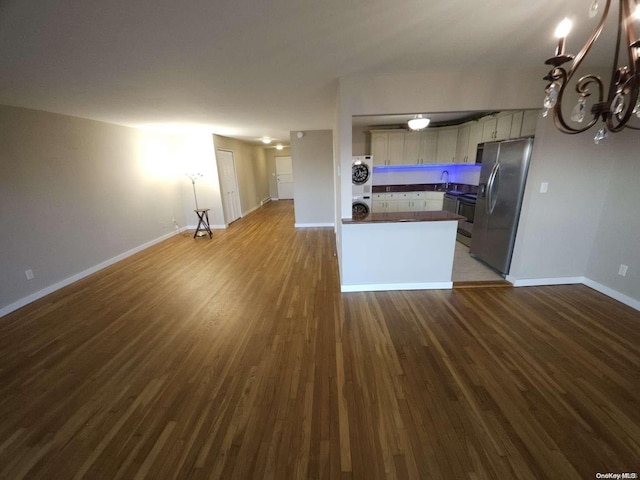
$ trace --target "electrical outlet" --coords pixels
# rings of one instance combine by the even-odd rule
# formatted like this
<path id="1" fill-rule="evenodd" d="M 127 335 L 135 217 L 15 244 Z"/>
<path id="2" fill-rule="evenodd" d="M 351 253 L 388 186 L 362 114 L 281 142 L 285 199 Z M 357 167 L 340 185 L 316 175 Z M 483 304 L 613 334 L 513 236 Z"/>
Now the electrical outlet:
<path id="1" fill-rule="evenodd" d="M 619 268 L 618 274 L 624 277 L 627 273 L 628 267 L 627 265 L 621 264 Z"/>
<path id="2" fill-rule="evenodd" d="M 540 186 L 540 193 L 547 193 L 548 189 L 548 182 L 542 182 Z"/>
<path id="3" fill-rule="evenodd" d="M 26 271 L 25 269 L 25 275 L 28 281 L 34 279 L 34 274 L 32 270 L 31 269 L 27 269 Z"/>

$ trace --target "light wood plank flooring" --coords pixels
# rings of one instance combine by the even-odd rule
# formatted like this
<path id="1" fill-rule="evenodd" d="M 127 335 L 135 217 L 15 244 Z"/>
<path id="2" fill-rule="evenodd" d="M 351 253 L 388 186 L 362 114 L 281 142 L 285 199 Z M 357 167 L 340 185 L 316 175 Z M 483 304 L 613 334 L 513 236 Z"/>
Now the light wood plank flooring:
<path id="1" fill-rule="evenodd" d="M 340 294 L 333 229 L 294 230 L 292 202 L 273 202 L 208 239 L 179 235 L 0 319 L 0 479 L 172 479 L 308 479 L 468 479 L 591 479 L 598 473 L 640 471 L 640 313 L 583 286 L 362 293 Z"/>

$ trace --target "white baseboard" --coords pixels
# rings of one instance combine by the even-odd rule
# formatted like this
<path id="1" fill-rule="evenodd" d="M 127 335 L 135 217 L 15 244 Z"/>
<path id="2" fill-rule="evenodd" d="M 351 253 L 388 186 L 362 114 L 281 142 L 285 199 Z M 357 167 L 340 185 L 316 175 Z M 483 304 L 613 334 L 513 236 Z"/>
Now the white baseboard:
<path id="1" fill-rule="evenodd" d="M 594 281 L 586 277 L 568 277 L 550 278 L 528 279 L 514 279 L 507 276 L 506 280 L 512 283 L 516 287 L 540 286 L 553 285 L 578 284 L 582 284 L 591 288 L 630 307 L 636 310 L 640 311 L 640 301 L 616 291 L 611 288 Z"/>
<path id="2" fill-rule="evenodd" d="M 328 223 L 295 223 L 295 228 L 311 228 L 330 227 L 335 227 L 335 225 L 332 221 Z"/>
<path id="3" fill-rule="evenodd" d="M 453 286 L 453 282 L 429 282 L 425 283 L 415 283 L 393 284 L 381 284 L 347 285 L 341 285 L 341 292 L 354 292 L 377 291 L 388 291 L 411 290 L 421 290 L 444 289 L 451 289 Z"/>
<path id="4" fill-rule="evenodd" d="M 506 280 L 511 283 L 516 287 L 538 286 L 555 285 L 576 284 L 580 284 L 584 283 L 585 277 L 568 277 L 546 278 L 518 279 L 507 275 Z"/>
<path id="5" fill-rule="evenodd" d="M 128 257 L 176 235 L 176 232 L 171 232 L 118 255 L 62 280 L 44 288 L 17 301 L 0 309 L 0 318 L 22 307 L 56 291 L 86 277 L 118 262 Z M 183 232 L 189 228 L 183 227 L 178 231 Z"/>
<path id="6" fill-rule="evenodd" d="M 265 204 L 270 202 L 272 200 L 271 197 L 266 197 L 262 200 L 261 200 L 260 204 L 261 206 L 265 205 Z"/>
<path id="7" fill-rule="evenodd" d="M 587 286 L 624 304 L 640 312 L 640 301 L 634 299 L 628 296 L 614 290 L 590 279 L 585 278 L 583 283 Z"/>

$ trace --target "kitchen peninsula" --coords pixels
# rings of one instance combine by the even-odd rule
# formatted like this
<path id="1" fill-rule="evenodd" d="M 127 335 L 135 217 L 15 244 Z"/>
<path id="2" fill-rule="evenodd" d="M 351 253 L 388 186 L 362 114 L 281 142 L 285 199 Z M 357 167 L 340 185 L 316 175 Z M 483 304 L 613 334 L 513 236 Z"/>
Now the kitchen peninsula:
<path id="1" fill-rule="evenodd" d="M 358 253 L 342 260 L 342 292 L 391 290 L 446 289 L 452 287 L 452 272 L 458 221 L 465 218 L 446 211 L 423 211 L 419 212 L 396 212 L 372 213 L 360 219 L 342 219 L 342 239 L 344 250 Z"/>

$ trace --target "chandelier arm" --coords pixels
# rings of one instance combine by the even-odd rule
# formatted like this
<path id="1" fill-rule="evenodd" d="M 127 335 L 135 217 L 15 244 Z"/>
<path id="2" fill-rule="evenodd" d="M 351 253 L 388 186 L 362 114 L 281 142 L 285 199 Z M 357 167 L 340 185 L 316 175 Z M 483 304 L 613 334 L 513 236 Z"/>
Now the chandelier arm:
<path id="1" fill-rule="evenodd" d="M 629 3 L 625 0 L 624 2 L 625 16 L 625 28 L 627 39 L 627 49 L 629 61 L 629 67 L 631 74 L 635 76 L 637 73 L 638 49 L 631 46 L 639 39 L 636 37 L 633 20 L 633 13 L 629 7 Z"/>
<path id="2" fill-rule="evenodd" d="M 558 129 L 567 134 L 575 134 L 584 132 L 593 126 L 597 121 L 599 117 L 599 113 L 592 111 L 593 117 L 584 127 L 578 128 L 571 126 L 565 121 L 562 110 L 563 96 L 569 80 L 566 70 L 561 67 L 556 67 L 550 73 L 550 77 L 555 81 L 560 83 L 560 87 L 558 94 L 557 101 L 553 108 L 553 113 L 554 123 Z M 588 85 L 591 83 L 596 83 L 598 87 L 598 95 L 600 100 L 602 99 L 603 89 L 602 81 L 597 77 L 593 75 L 588 75 L 581 78 L 576 84 L 576 91 L 586 93 L 588 93 Z"/>
<path id="3" fill-rule="evenodd" d="M 578 54 L 575 56 L 568 74 L 568 81 L 572 78 L 575 72 L 579 67 L 587 53 L 588 53 L 599 36 L 602 30 L 610 8 L 611 0 L 606 0 L 605 6 L 602 15 L 598 24 L 593 32 Z"/>
<path id="4" fill-rule="evenodd" d="M 631 22 L 631 13 L 628 0 L 620 0 L 618 31 L 610 84 L 609 88 L 608 101 L 611 111 L 605 120 L 608 129 L 612 132 L 618 132 L 623 129 L 630 118 L 637 99 L 637 85 L 635 72 L 636 66 L 634 59 L 635 54 L 634 49 L 631 45 L 635 40 L 630 36 L 634 34 Z M 620 48 L 623 37 L 623 32 L 626 39 L 626 47 L 629 60 L 629 64 L 619 68 L 619 58 Z M 623 103 L 623 110 L 617 114 L 613 110 L 613 106 L 620 98 Z M 624 99 L 630 93 L 630 97 L 625 103 Z"/>
<path id="5" fill-rule="evenodd" d="M 638 98 L 637 76 L 632 76 L 618 88 L 623 92 L 627 91 L 630 93 L 628 101 L 624 103 L 624 108 L 622 112 L 618 114 L 612 113 L 607 120 L 607 128 L 613 132 L 618 132 L 625 128 L 627 123 L 631 117 Z"/>

